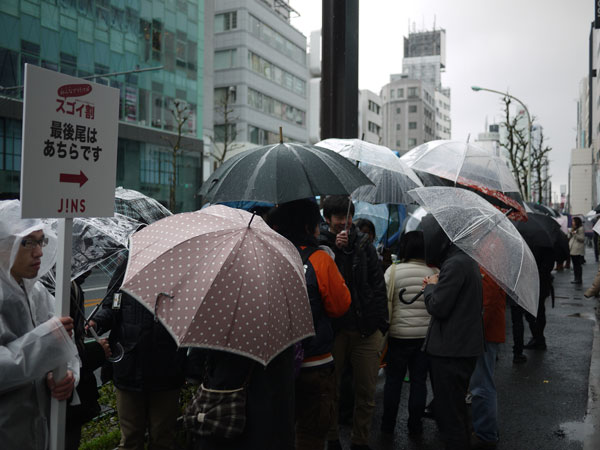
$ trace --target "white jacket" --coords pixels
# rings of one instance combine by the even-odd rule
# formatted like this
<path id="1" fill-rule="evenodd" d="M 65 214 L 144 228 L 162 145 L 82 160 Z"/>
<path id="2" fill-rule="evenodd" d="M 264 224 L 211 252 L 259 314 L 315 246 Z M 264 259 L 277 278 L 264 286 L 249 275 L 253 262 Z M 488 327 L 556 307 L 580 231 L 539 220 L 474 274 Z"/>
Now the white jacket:
<path id="1" fill-rule="evenodd" d="M 585 255 L 585 232 L 582 226 L 575 230 L 571 229 L 569 233 L 569 243 L 570 255 Z"/>
<path id="2" fill-rule="evenodd" d="M 79 380 L 79 363 L 76 347 L 59 320 L 54 315 L 54 299 L 37 279 L 24 280 L 23 286 L 19 285 L 10 273 L 21 239 L 33 231 L 43 229 L 47 237 L 53 237 L 39 220 L 20 220 L 20 204 L 16 201 L 0 201 L 0 447 L 8 449 L 21 449 L 44 450 L 48 447 L 48 431 L 50 396 L 46 384 L 46 374 L 65 362 Z M 39 277 L 53 265 L 54 252 L 50 244 L 44 251 Z"/>
<path id="3" fill-rule="evenodd" d="M 390 321 L 389 336 L 398 339 L 416 339 L 425 337 L 430 320 L 430 316 L 426 309 L 423 296 L 409 306 L 399 301 L 399 293 L 402 288 L 406 289 L 403 298 L 408 300 L 421 291 L 423 278 L 438 273 L 437 269 L 430 268 L 421 260 L 409 260 L 408 262 L 391 265 L 386 271 L 385 278 L 389 293 L 391 272 L 394 272 L 394 290 L 392 299 L 388 298 L 388 307 L 390 311 Z"/>

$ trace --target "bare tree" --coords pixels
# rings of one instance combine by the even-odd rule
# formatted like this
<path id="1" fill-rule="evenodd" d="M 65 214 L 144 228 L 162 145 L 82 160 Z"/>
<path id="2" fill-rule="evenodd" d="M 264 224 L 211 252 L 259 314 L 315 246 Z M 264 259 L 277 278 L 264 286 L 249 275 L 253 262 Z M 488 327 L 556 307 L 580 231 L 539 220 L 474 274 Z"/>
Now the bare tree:
<path id="1" fill-rule="evenodd" d="M 187 102 L 178 99 L 174 100 L 170 109 L 175 121 L 177 128 L 177 135 L 174 141 L 171 142 L 172 148 L 172 170 L 169 197 L 169 208 L 174 214 L 176 211 L 176 198 L 177 176 L 177 159 L 182 150 L 180 146 L 184 125 L 190 117 L 190 111 Z"/>
<path id="2" fill-rule="evenodd" d="M 236 143 L 237 135 L 236 123 L 238 118 L 235 114 L 234 106 L 236 98 L 236 89 L 232 86 L 219 89 L 215 94 L 215 104 L 216 116 L 220 123 L 215 126 L 215 136 L 213 148 L 213 157 L 215 158 L 216 168 L 223 164 L 229 152 L 240 148 L 242 144 Z"/>
<path id="3" fill-rule="evenodd" d="M 535 178 L 532 182 L 532 192 L 536 193 L 536 198 L 532 198 L 532 200 L 542 203 L 544 199 L 543 194 L 547 189 L 550 178 L 547 171 L 549 164 L 548 155 L 552 149 L 549 145 L 544 145 L 544 135 L 542 130 L 540 132 L 539 142 L 535 145 L 532 146 L 532 151 L 531 160 L 532 158 L 531 168 L 533 172 L 532 174 Z"/>
<path id="4" fill-rule="evenodd" d="M 507 96 L 503 97 L 504 109 L 504 121 L 500 125 L 506 129 L 506 137 L 500 141 L 500 146 L 507 150 L 512 171 L 518 186 L 522 198 L 527 199 L 529 166 L 528 161 L 528 149 L 529 135 L 526 127 L 520 127 L 518 123 L 519 121 L 517 116 L 511 118 L 510 113 L 510 109 L 511 99 Z"/>

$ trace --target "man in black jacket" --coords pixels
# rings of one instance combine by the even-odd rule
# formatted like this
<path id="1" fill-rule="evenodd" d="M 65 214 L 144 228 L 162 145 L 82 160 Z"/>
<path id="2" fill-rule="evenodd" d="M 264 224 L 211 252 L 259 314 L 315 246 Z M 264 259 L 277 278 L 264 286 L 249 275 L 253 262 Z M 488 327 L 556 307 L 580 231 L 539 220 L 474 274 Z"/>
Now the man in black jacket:
<path id="1" fill-rule="evenodd" d="M 354 380 L 354 403 L 352 438 L 352 449 L 369 449 L 368 442 L 372 415 L 374 408 L 374 398 L 383 336 L 388 327 L 387 295 L 383 274 L 376 252 L 367 235 L 360 232 L 352 224 L 354 208 L 347 196 L 330 196 L 325 199 L 323 211 L 326 222 L 320 229 L 320 243 L 326 245 L 334 251 L 336 264 L 350 291 L 352 300 L 349 311 L 341 317 L 333 320 L 335 335 L 333 351 L 338 385 L 344 366 L 348 363 L 352 365 Z M 340 449 L 336 413 L 334 425 L 328 435 L 329 449 Z"/>
<path id="2" fill-rule="evenodd" d="M 469 424 L 465 400 L 470 378 L 474 370 L 477 358 L 484 350 L 484 342 L 482 312 L 483 305 L 481 276 L 477 263 L 456 246 L 452 244 L 435 219 L 430 215 L 424 217 L 421 223 L 424 234 L 426 264 L 440 268 L 440 273 L 426 278 L 424 282 L 424 292 L 426 308 L 432 317 L 423 348 L 430 357 L 431 377 L 435 401 L 434 413 L 447 450 L 461 450 L 470 448 Z"/>
<path id="3" fill-rule="evenodd" d="M 176 421 L 180 411 L 179 404 L 179 393 L 184 381 L 185 348 L 178 350 L 176 343 L 164 326 L 154 318 L 153 314 L 136 299 L 119 290 L 124 278 L 127 261 L 124 261 L 116 271 L 109 283 L 109 289 L 103 301 L 101 310 L 89 321 L 90 325 L 98 328 L 100 334 L 111 329 L 109 343 L 120 342 L 124 348 L 125 353 L 122 360 L 113 364 L 113 379 L 116 390 L 117 404 L 121 433 L 121 441 L 118 448 L 125 450 L 136 450 L 144 448 L 146 428 L 149 432 L 149 448 L 164 450 L 173 448 L 175 439 Z"/>

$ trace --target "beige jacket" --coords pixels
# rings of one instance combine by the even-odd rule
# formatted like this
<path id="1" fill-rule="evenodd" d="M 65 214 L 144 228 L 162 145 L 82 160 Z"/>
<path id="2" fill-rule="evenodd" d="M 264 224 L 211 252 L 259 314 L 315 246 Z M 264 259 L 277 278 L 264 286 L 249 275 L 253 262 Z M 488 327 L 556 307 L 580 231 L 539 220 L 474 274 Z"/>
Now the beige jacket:
<path id="1" fill-rule="evenodd" d="M 585 255 L 585 249 L 584 245 L 585 241 L 585 235 L 583 225 L 576 230 L 571 229 L 569 232 L 569 243 L 570 255 Z"/>
<path id="2" fill-rule="evenodd" d="M 396 264 L 389 267 L 385 274 L 385 280 L 388 287 L 388 308 L 390 312 L 390 323 L 389 336 L 398 339 L 416 339 L 425 337 L 429 325 L 430 317 L 426 309 L 423 296 L 409 306 L 399 301 L 399 293 L 402 288 L 406 289 L 403 298 L 408 300 L 421 291 L 423 278 L 439 272 L 438 270 L 429 267 L 421 260 L 409 260 L 408 262 Z M 392 271 L 394 275 L 393 295 L 390 289 Z"/>

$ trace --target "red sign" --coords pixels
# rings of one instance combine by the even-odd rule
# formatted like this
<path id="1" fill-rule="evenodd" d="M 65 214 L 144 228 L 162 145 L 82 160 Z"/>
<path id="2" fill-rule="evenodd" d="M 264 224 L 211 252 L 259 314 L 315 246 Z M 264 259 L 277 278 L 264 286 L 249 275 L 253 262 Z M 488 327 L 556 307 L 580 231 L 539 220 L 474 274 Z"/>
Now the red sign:
<path id="1" fill-rule="evenodd" d="M 92 86 L 89 84 L 68 84 L 62 86 L 58 88 L 57 92 L 59 96 L 64 98 L 71 97 L 76 97 L 83 96 L 89 94 L 92 90 Z"/>

